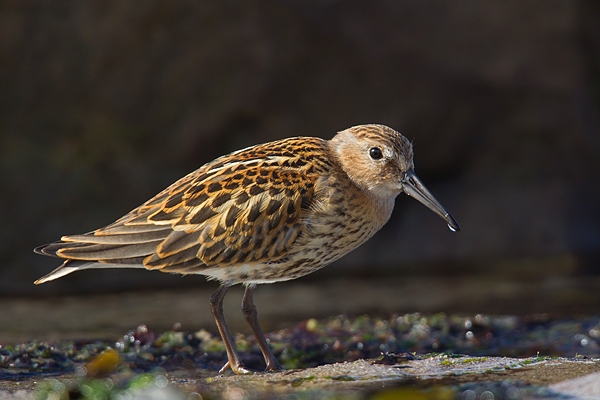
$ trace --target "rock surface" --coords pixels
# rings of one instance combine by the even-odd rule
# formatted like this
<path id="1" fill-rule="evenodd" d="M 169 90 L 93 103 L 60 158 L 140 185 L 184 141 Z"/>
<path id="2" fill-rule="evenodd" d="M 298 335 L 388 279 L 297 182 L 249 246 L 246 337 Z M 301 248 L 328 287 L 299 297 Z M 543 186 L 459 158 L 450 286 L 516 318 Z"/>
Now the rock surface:
<path id="1" fill-rule="evenodd" d="M 450 399 L 461 398 L 470 392 L 476 395 L 488 391 L 496 396 L 491 398 L 522 399 L 549 399 L 564 398 L 584 400 L 598 398 L 599 393 L 598 380 L 600 365 L 599 360 L 586 360 L 530 358 L 526 359 L 486 357 L 455 357 L 438 356 L 420 360 L 414 360 L 392 365 L 380 365 L 368 360 L 331 364 L 302 370 L 277 373 L 230 376 L 198 377 L 203 375 L 203 371 L 177 371 L 159 376 L 145 386 L 128 392 L 140 398 L 154 394 L 154 398 L 177 399 L 194 398 L 192 393 L 205 397 L 221 399 L 272 399 L 293 394 L 315 398 L 329 398 L 335 396 L 353 399 L 376 398 L 392 395 L 396 398 Z M 20 382 L 0 382 L 0 398 L 13 400 L 34 398 L 32 391 L 37 383 L 30 379 Z M 54 386 L 59 393 L 69 387 L 73 393 L 77 393 L 73 382 L 76 377 L 68 375 L 48 383 L 42 383 L 46 388 Z M 55 393 L 38 387 L 36 398 L 44 398 L 42 394 Z M 91 385 L 89 381 L 80 383 Z"/>

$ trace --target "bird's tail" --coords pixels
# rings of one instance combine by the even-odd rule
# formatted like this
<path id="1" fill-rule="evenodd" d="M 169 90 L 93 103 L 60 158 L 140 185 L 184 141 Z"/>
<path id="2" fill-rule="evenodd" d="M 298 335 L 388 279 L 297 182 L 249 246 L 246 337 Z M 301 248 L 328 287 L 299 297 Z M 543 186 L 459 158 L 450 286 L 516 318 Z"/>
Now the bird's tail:
<path id="1" fill-rule="evenodd" d="M 115 265 L 105 264 L 97 262 L 93 262 L 77 260 L 65 260 L 63 264 L 48 274 L 38 279 L 33 283 L 37 285 L 40 284 L 57 279 L 73 272 L 85 269 L 100 268 L 108 268 L 115 267 Z M 134 265 L 119 265 L 122 267 L 137 267 Z M 144 268 L 140 265 L 139 267 Z"/>
<path id="2" fill-rule="evenodd" d="M 95 237 L 89 234 L 64 237 L 59 241 L 38 247 L 33 251 L 39 254 L 65 259 L 64 263 L 53 271 L 33 283 L 38 284 L 54 280 L 78 270 L 98 268 L 145 268 L 143 264 L 144 258 L 153 253 L 161 239 L 157 239 L 138 242 L 127 241 L 123 242 L 122 237 L 119 243 L 114 237 L 109 238 Z"/>

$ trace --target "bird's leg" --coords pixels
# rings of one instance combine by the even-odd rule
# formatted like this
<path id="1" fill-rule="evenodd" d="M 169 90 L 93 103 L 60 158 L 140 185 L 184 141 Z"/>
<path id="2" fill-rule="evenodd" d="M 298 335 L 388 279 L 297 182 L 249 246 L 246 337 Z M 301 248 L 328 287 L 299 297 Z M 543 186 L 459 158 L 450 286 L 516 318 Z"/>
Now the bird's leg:
<path id="1" fill-rule="evenodd" d="M 246 286 L 242 302 L 241 310 L 246 320 L 252 329 L 262 353 L 266 363 L 266 371 L 281 371 L 282 369 L 269 346 L 260 326 L 257 317 L 257 310 L 253 300 L 253 294 L 256 287 L 254 283 Z"/>
<path id="2" fill-rule="evenodd" d="M 235 343 L 227 327 L 223 312 L 223 299 L 228 290 L 231 285 L 224 283 L 217 290 L 210 298 L 210 303 L 211 311 L 215 319 L 217 327 L 224 343 L 227 352 L 228 362 L 223 366 L 219 372 L 223 373 L 229 366 L 235 374 L 241 374 L 252 373 L 245 368 L 235 348 Z"/>

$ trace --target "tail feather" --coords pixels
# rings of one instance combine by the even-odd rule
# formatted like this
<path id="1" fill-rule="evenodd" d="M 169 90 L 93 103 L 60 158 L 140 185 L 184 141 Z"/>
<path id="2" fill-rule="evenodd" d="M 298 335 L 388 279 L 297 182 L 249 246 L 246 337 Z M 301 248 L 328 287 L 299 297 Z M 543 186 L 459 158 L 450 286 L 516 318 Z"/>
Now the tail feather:
<path id="1" fill-rule="evenodd" d="M 99 231 L 86 234 L 70 235 L 62 237 L 62 241 L 67 242 L 90 243 L 95 244 L 109 244 L 118 245 L 137 244 L 164 239 L 172 230 L 161 226 L 160 229 L 148 230 L 141 231 L 137 230 L 133 230 L 129 232 L 125 231 Z"/>
<path id="2" fill-rule="evenodd" d="M 37 280 L 33 283 L 39 284 L 54 280 L 76 271 L 85 269 L 106 268 L 144 268 L 143 261 L 147 256 L 154 253 L 157 245 L 161 242 L 162 238 L 156 238 L 150 241 L 138 243 L 134 239 L 121 244 L 103 241 L 104 237 L 99 237 L 99 241 L 93 242 L 94 234 L 66 236 L 60 241 L 40 246 L 34 249 L 35 253 L 66 259 L 63 264 L 48 274 Z M 83 241 L 73 241 L 78 239 L 82 237 Z M 161 233 L 164 238 L 164 228 Z"/>
<path id="3" fill-rule="evenodd" d="M 35 249 L 37 253 L 65 258 L 87 261 L 100 261 L 116 259 L 128 259 L 151 255 L 162 240 L 155 240 L 150 242 L 126 245 L 112 245 L 92 243 L 66 242 L 56 242 Z"/>
<path id="4" fill-rule="evenodd" d="M 155 209 L 127 215 L 112 224 L 88 233 L 64 236 L 58 241 L 34 248 L 35 253 L 64 259 L 63 264 L 48 274 L 35 281 L 35 285 L 54 280 L 79 270 L 99 268 L 138 268 L 155 269 L 172 273 L 199 273 L 206 267 L 197 255 L 200 244 L 199 233 L 174 230 L 170 224 L 148 223 L 148 216 L 156 212 Z"/>
<path id="5" fill-rule="evenodd" d="M 63 264 L 48 274 L 36 280 L 34 284 L 38 285 L 50 281 L 57 279 L 76 271 L 87 269 L 102 268 L 123 267 L 124 265 L 119 265 L 104 263 L 75 260 L 66 260 Z M 139 264 L 129 264 L 124 266 L 131 268 L 145 268 L 141 263 Z"/>
<path id="6" fill-rule="evenodd" d="M 109 259 L 127 259 L 136 257 L 145 256 L 152 254 L 161 240 L 129 245 L 88 244 L 82 245 L 78 243 L 78 246 L 66 247 L 57 251 L 57 255 L 66 258 L 91 261 L 96 260 L 101 261 Z"/>

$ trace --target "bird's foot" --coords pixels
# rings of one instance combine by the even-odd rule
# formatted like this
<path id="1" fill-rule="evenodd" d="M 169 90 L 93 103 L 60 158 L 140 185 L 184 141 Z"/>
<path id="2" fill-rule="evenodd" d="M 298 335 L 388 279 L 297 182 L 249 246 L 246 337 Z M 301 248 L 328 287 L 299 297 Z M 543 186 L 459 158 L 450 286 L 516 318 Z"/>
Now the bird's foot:
<path id="1" fill-rule="evenodd" d="M 266 372 L 281 372 L 284 370 L 283 369 L 280 365 L 276 359 L 272 359 L 274 360 L 267 360 L 267 365 L 265 371 Z"/>
<path id="2" fill-rule="evenodd" d="M 223 374 L 227 369 L 231 369 L 234 373 L 238 375 L 245 374 L 250 374 L 255 372 L 246 368 L 245 367 L 242 363 L 236 364 L 233 367 L 228 360 L 225 365 L 219 370 L 219 374 Z"/>
<path id="3" fill-rule="evenodd" d="M 219 370 L 219 374 L 226 373 L 227 369 L 231 369 L 234 373 L 239 375 L 244 374 L 251 374 L 259 371 L 254 371 L 247 369 L 244 365 L 240 363 L 236 367 L 232 367 L 228 360 L 225 365 Z M 284 370 L 276 360 L 275 363 L 268 363 L 265 372 L 281 372 Z"/>

